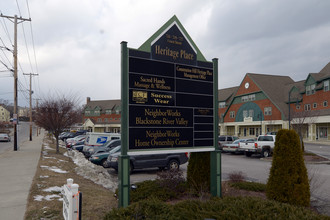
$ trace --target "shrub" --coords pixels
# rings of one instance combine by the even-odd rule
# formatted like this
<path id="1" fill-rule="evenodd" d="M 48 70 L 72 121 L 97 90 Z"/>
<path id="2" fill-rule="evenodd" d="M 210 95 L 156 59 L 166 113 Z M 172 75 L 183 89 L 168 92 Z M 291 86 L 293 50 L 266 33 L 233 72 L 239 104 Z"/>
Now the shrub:
<path id="1" fill-rule="evenodd" d="M 230 173 L 228 174 L 230 175 L 228 175 L 231 182 L 241 182 L 245 180 L 245 174 L 244 176 L 243 172 L 239 171 L 235 171 Z"/>
<path id="2" fill-rule="evenodd" d="M 250 191 L 261 192 L 265 192 L 266 190 L 266 184 L 259 183 L 253 182 L 247 182 L 241 181 L 243 182 L 236 182 L 230 183 L 230 186 L 234 187 L 234 188 L 246 190 Z"/>
<path id="3" fill-rule="evenodd" d="M 199 152 L 197 153 L 191 153 L 189 160 L 189 163 L 187 169 L 187 181 L 189 185 L 195 188 L 195 190 L 200 191 L 209 191 L 210 187 L 210 152 Z"/>
<path id="4" fill-rule="evenodd" d="M 169 170 L 168 170 L 160 172 L 157 173 L 157 177 L 156 181 L 160 186 L 169 190 L 177 193 L 181 193 L 185 191 L 186 187 L 185 186 L 186 184 L 185 179 L 181 170 L 173 169 Z"/>
<path id="5" fill-rule="evenodd" d="M 310 192 L 307 171 L 304 162 L 302 149 L 300 145 L 299 137 L 295 131 L 293 130 L 282 129 L 277 133 L 274 151 L 272 166 L 270 170 L 270 175 L 267 184 L 267 188 L 266 192 L 267 198 L 282 202 L 293 204 L 295 205 L 308 206 L 310 205 Z"/>
<path id="6" fill-rule="evenodd" d="M 192 219 L 244 219 L 248 220 L 269 219 L 298 219 L 302 220 L 317 219 L 329 219 L 329 217 L 319 215 L 303 207 L 299 207 L 273 201 L 252 197 L 226 197 L 222 199 L 216 198 L 205 202 L 198 200 L 188 200 L 174 204 L 176 205 L 167 204 L 158 200 L 145 200 L 131 205 L 126 208 L 114 209 L 105 216 L 104 220 L 123 219 Z"/>

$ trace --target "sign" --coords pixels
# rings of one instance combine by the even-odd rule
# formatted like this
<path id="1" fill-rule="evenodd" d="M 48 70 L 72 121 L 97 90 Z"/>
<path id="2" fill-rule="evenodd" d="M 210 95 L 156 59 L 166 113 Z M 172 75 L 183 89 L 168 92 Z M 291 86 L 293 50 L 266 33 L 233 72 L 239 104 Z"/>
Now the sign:
<path id="1" fill-rule="evenodd" d="M 76 219 L 80 220 L 81 218 L 81 194 L 78 190 L 79 186 L 78 184 L 73 184 L 73 179 L 67 179 L 67 184 L 64 185 L 63 188 L 62 192 L 63 196 L 63 216 L 65 220 L 72 220 Z"/>
<path id="2" fill-rule="evenodd" d="M 214 102 L 214 84 L 213 63 L 197 59 L 199 51 L 177 21 L 174 21 L 165 28 L 149 43 L 149 51 L 130 49 L 128 51 L 128 148 L 129 154 L 140 154 L 136 151 L 143 151 L 143 154 L 150 153 L 154 153 L 154 151 L 171 152 L 204 151 L 214 151 L 214 115 L 216 114 Z"/>

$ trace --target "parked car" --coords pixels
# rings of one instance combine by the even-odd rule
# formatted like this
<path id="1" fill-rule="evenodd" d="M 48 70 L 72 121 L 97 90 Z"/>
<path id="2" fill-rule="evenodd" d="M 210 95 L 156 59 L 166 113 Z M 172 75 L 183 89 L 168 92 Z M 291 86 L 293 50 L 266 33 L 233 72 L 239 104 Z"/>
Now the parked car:
<path id="1" fill-rule="evenodd" d="M 108 168 L 109 166 L 109 162 L 108 164 L 107 159 L 110 153 L 114 154 L 115 153 L 119 152 L 121 149 L 120 145 L 117 146 L 113 148 L 110 151 L 104 152 L 105 151 L 101 152 L 99 151 L 92 155 L 89 159 L 92 163 L 99 165 L 101 165 L 105 168 Z"/>
<path id="2" fill-rule="evenodd" d="M 81 130 L 79 131 L 73 132 L 69 132 L 69 133 L 63 136 L 61 140 L 64 141 L 69 138 L 73 138 L 80 135 L 85 135 L 87 131 L 85 130 Z"/>
<path id="3" fill-rule="evenodd" d="M 0 136 L 0 141 L 3 141 L 10 142 L 11 140 L 9 135 L 5 133 L 1 133 Z"/>
<path id="4" fill-rule="evenodd" d="M 78 142 L 85 141 L 86 136 L 84 135 L 79 135 L 73 138 L 69 138 L 65 140 L 66 146 L 67 148 L 71 148 L 71 146 L 76 144 Z"/>
<path id="5" fill-rule="evenodd" d="M 130 155 L 130 172 L 131 172 L 136 169 L 154 168 L 157 167 L 160 169 L 179 169 L 180 165 L 185 163 L 188 162 L 188 153 L 174 153 L 172 154 L 157 154 L 135 155 Z M 119 151 L 115 153 L 110 153 L 107 160 L 108 166 L 109 167 L 114 169 L 118 172 L 118 156 L 122 153 Z"/>
<path id="6" fill-rule="evenodd" d="M 82 144 L 77 145 L 79 144 L 72 146 L 73 151 L 74 150 L 78 150 L 76 151 L 82 152 L 83 150 L 84 145 L 85 147 L 84 143 L 80 143 Z"/>
<path id="7" fill-rule="evenodd" d="M 234 141 L 238 139 L 238 137 L 234 136 L 226 135 L 222 135 L 218 137 L 218 145 L 220 150 L 222 150 L 223 145 L 226 144 L 230 144 Z"/>
<path id="8" fill-rule="evenodd" d="M 109 151 L 113 148 L 121 144 L 121 140 L 119 139 L 113 139 L 115 140 L 110 140 L 104 144 L 100 146 L 84 146 L 83 151 L 82 151 L 86 158 L 89 158 L 92 154 L 97 153 L 99 153 Z"/>
<path id="9" fill-rule="evenodd" d="M 245 152 L 245 154 L 248 158 L 249 157 L 253 154 L 260 154 L 261 157 L 269 157 L 273 152 L 274 147 L 275 145 L 276 135 L 260 135 L 257 140 L 253 143 L 247 143 L 247 144 L 242 146 L 242 148 Z"/>
<path id="10" fill-rule="evenodd" d="M 239 153 L 243 153 L 245 152 L 240 150 L 240 145 L 241 143 L 250 142 L 254 142 L 254 139 L 238 139 L 236 140 L 230 144 L 223 144 L 222 151 L 223 152 L 229 152 L 233 154 Z"/>

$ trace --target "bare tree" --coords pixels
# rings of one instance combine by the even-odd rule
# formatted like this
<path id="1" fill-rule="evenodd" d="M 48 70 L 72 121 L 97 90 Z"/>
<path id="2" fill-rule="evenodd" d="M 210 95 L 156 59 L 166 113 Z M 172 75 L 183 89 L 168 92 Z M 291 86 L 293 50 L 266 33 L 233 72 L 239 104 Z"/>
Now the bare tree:
<path id="1" fill-rule="evenodd" d="M 40 102 L 35 117 L 35 123 L 39 126 L 52 133 L 56 140 L 56 153 L 59 153 L 59 135 L 64 129 L 69 127 L 75 123 L 79 122 L 81 119 L 81 109 L 78 109 L 77 102 L 74 98 L 62 96 L 58 98 L 49 98 L 44 100 Z"/>
<path id="2" fill-rule="evenodd" d="M 304 134 L 306 133 L 309 124 L 313 124 L 318 114 L 317 112 L 313 111 L 305 111 L 301 110 L 303 111 L 296 111 L 291 113 L 292 121 L 291 119 L 291 124 L 292 128 L 296 131 L 299 136 L 300 140 L 300 143 L 302 147 L 304 146 L 303 143 Z M 303 150 L 304 152 L 304 147 Z"/>

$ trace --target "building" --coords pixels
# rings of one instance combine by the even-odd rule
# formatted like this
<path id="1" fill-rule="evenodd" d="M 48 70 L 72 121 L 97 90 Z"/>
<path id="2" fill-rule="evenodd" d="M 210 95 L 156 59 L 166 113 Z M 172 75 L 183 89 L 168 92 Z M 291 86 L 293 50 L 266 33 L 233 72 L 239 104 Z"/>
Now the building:
<path id="1" fill-rule="evenodd" d="M 319 140 L 317 139 L 329 140 L 328 133 L 330 125 L 330 108 L 328 104 L 330 100 L 329 81 L 330 83 L 330 62 L 318 73 L 310 73 L 305 80 L 296 82 L 287 76 L 282 76 L 261 74 L 247 73 L 238 87 L 235 87 L 219 90 L 219 127 L 220 134 L 236 135 L 242 137 L 251 137 L 270 132 L 275 132 L 283 128 L 289 128 L 289 126 L 301 129 L 305 139 L 312 140 Z"/>
<path id="2" fill-rule="evenodd" d="M 4 106 L 0 105 L 0 122 L 10 122 L 10 113 Z"/>
<path id="3" fill-rule="evenodd" d="M 120 118 L 121 112 L 121 100 L 103 100 L 91 101 L 90 97 L 87 97 L 86 105 L 84 109 L 84 113 L 83 117 L 84 121 L 83 128 L 90 131 L 95 132 L 106 132 L 119 133 L 120 131 L 121 122 Z"/>

